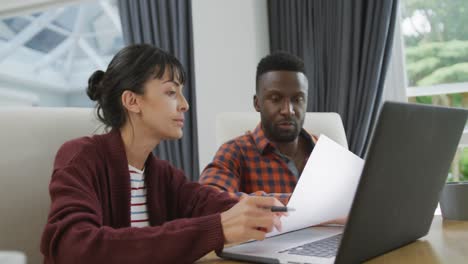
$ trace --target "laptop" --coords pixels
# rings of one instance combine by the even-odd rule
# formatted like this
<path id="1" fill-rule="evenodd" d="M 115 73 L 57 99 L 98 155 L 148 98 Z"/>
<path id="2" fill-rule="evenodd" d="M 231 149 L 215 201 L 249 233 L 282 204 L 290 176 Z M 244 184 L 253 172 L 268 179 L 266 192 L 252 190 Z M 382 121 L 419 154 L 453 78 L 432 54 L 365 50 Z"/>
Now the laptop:
<path id="1" fill-rule="evenodd" d="M 219 255 L 223 258 L 262 263 L 359 263 L 410 243 L 427 234 L 430 228 L 441 190 L 446 180 L 451 162 L 456 150 L 468 116 L 468 110 L 415 104 L 385 102 L 381 110 L 366 157 L 365 163 L 351 208 L 346 226 L 317 226 L 299 230 L 268 238 L 262 241 L 253 241 L 226 248 Z"/>

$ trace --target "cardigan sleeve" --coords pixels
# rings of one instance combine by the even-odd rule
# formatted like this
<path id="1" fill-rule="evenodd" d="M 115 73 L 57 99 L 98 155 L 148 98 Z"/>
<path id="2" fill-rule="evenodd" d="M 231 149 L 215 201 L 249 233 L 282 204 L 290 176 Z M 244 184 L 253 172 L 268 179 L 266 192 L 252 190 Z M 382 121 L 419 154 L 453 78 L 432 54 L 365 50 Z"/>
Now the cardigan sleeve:
<path id="1" fill-rule="evenodd" d="M 45 263 L 85 263 L 89 264 L 98 263 L 191 263 L 213 250 L 219 250 L 223 248 L 224 240 L 220 218 L 214 207 L 206 210 L 201 210 L 200 217 L 190 218 L 184 218 L 166 222 L 162 225 L 142 228 L 130 227 L 116 229 L 103 225 L 102 216 L 103 212 L 95 186 L 94 170 L 91 165 L 73 161 L 69 165 L 55 169 L 49 188 L 51 199 L 51 207 L 47 223 L 44 230 L 41 242 L 41 251 L 45 257 Z"/>
<path id="2" fill-rule="evenodd" d="M 171 180 L 170 178 L 172 192 L 171 193 L 175 195 L 176 205 L 178 209 L 178 213 L 179 217 L 194 217 L 205 216 L 210 214 L 223 212 L 229 209 L 238 202 L 238 198 L 232 196 L 225 192 L 221 192 L 210 186 L 202 185 L 197 182 L 192 182 L 188 181 L 183 172 L 170 166 L 171 171 Z"/>

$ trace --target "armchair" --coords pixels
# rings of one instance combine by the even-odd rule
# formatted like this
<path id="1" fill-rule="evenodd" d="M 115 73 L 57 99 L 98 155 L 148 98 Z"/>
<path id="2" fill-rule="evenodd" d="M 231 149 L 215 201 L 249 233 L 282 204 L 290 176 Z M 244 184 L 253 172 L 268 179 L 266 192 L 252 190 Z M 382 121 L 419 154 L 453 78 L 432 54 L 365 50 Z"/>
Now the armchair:
<path id="1" fill-rule="evenodd" d="M 216 127 L 215 131 L 216 135 L 216 143 L 218 147 L 225 142 L 243 134 L 249 130 L 253 130 L 260 121 L 260 114 L 256 112 L 221 112 L 216 117 Z M 306 114 L 303 128 L 311 134 L 318 136 L 322 133 L 339 144 L 348 149 L 347 139 L 341 118 L 338 113 L 328 112 L 307 112 Z"/>
<path id="2" fill-rule="evenodd" d="M 65 141 L 82 136 L 90 135 L 98 131 L 98 123 L 93 114 L 92 108 L 34 108 L 0 108 L 0 123 L 2 127 L 0 131 L 0 166 L 1 170 L 0 179 L 0 206 L 3 211 L 0 220 L 0 250 L 12 250 L 22 252 L 26 255 L 28 263 L 42 263 L 42 256 L 39 249 L 42 232 L 45 225 L 50 205 L 48 190 L 55 155 L 58 149 Z"/>

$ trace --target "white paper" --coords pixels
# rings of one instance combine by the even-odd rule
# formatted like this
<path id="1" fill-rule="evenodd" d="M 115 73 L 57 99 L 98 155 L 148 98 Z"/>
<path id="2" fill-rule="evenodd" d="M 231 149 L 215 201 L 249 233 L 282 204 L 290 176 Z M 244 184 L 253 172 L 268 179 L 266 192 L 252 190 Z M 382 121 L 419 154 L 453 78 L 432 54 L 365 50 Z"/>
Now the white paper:
<path id="1" fill-rule="evenodd" d="M 364 160 L 340 145 L 321 134 L 305 166 L 287 206 L 292 207 L 296 211 L 289 212 L 289 216 L 281 218 L 282 224 L 282 232 L 274 231 L 266 235 L 268 237 L 312 226 L 331 220 L 344 217 L 348 215 L 354 197 L 364 164 Z"/>

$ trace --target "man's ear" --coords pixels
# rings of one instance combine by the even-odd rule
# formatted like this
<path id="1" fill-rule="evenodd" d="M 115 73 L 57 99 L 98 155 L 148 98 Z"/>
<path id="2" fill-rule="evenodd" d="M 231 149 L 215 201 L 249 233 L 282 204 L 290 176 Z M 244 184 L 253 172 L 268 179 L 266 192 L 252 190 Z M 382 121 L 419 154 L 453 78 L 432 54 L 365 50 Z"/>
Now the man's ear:
<path id="1" fill-rule="evenodd" d="M 259 100 L 257 95 L 254 95 L 253 100 L 254 107 L 257 112 L 260 112 Z"/>
<path id="2" fill-rule="evenodd" d="M 130 112 L 136 113 L 140 113 L 141 112 L 139 100 L 138 96 L 134 92 L 127 90 L 126 90 L 122 93 L 121 98 L 123 107 L 129 111 Z"/>

